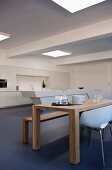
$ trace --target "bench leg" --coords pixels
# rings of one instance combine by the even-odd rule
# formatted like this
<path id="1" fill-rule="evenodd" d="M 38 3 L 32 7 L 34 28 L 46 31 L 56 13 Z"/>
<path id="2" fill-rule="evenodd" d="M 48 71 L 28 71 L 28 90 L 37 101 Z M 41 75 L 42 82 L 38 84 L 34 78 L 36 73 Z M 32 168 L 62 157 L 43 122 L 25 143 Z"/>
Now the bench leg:
<path id="1" fill-rule="evenodd" d="M 22 131 L 23 137 L 23 143 L 28 143 L 29 133 L 29 121 L 23 120 L 23 133 Z"/>

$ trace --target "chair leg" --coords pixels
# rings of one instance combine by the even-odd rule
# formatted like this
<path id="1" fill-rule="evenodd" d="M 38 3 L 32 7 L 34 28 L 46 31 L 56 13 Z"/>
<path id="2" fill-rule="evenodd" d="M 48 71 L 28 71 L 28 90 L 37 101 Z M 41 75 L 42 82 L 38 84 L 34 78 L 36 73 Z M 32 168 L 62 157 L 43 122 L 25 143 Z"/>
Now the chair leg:
<path id="1" fill-rule="evenodd" d="M 93 129 L 89 129 L 90 133 L 90 135 L 88 145 L 91 145 L 92 144 L 94 131 Z"/>
<path id="2" fill-rule="evenodd" d="M 105 128 L 103 129 L 102 130 L 102 135 L 103 139 L 104 139 L 106 131 L 106 128 Z"/>
<path id="3" fill-rule="evenodd" d="M 102 134 L 102 130 L 100 128 L 100 137 L 101 143 L 102 155 L 103 162 L 103 166 L 105 166 L 105 161 L 104 152 L 103 141 Z"/>

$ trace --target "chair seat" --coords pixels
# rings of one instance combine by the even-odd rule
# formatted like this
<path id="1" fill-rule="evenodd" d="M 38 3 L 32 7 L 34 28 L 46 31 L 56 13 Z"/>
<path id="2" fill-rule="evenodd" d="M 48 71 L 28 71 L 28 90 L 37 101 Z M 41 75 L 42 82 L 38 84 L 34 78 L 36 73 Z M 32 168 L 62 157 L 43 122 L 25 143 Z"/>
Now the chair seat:
<path id="1" fill-rule="evenodd" d="M 112 122 L 112 105 L 108 106 L 107 106 L 91 110 L 83 112 L 82 113 L 80 119 L 80 125 L 84 127 L 87 127 L 94 130 L 99 130 L 100 134 L 101 145 L 102 151 L 103 165 L 105 166 L 104 152 L 103 143 L 102 133 L 102 129 L 104 129 L 108 126 L 106 125 L 109 125 L 109 122 Z"/>
<path id="2" fill-rule="evenodd" d="M 93 126 L 93 128 L 91 124 L 91 127 L 89 126 L 85 125 L 87 124 L 82 122 L 84 121 L 80 120 L 80 126 L 86 127 L 95 129 L 104 129 L 108 124 L 108 122 L 104 123 L 103 122 L 100 126 L 96 127 L 98 126 Z"/>

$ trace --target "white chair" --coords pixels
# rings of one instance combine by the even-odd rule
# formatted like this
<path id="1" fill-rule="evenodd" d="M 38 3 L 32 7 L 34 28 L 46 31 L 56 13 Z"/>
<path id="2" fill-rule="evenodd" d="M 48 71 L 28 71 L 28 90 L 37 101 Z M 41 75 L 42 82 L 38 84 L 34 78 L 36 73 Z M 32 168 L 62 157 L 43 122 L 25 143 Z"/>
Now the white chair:
<path id="1" fill-rule="evenodd" d="M 106 106 L 104 107 L 91 110 L 83 112 L 82 113 L 80 119 L 80 125 L 86 127 L 87 127 L 93 130 L 98 130 L 100 133 L 101 146 L 102 150 L 103 165 L 105 166 L 104 150 L 103 145 L 102 134 L 102 130 L 108 126 L 110 120 L 111 122 L 112 118 L 112 105 L 108 106 Z"/>

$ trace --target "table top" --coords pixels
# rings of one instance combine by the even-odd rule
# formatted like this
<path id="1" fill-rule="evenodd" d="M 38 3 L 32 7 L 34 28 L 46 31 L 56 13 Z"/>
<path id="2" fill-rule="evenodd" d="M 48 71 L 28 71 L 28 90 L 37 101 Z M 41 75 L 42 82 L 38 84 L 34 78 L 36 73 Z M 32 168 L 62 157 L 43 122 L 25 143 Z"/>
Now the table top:
<path id="1" fill-rule="evenodd" d="M 112 100 L 108 99 L 103 99 L 101 102 L 97 103 L 95 103 L 91 100 L 88 101 L 83 104 L 70 106 L 58 106 L 44 105 L 42 104 L 38 105 L 34 105 L 35 108 L 40 109 L 52 109 L 65 111 L 69 110 L 73 110 L 84 111 L 97 108 L 106 106 L 111 105 L 112 105 Z"/>

